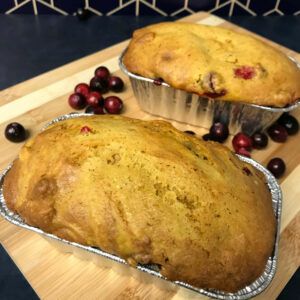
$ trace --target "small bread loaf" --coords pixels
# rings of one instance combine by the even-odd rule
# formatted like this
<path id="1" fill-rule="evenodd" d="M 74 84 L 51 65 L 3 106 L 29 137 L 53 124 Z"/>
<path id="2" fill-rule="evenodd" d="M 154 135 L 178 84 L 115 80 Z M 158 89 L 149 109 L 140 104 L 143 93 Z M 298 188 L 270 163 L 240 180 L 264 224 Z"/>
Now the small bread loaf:
<path id="1" fill-rule="evenodd" d="M 180 280 L 202 288 L 212 288 L 233 292 L 248 285 L 260 276 L 273 249 L 276 225 L 271 202 L 271 197 L 263 175 L 250 165 L 241 161 L 227 148 L 217 143 L 203 141 L 179 131 L 164 121 L 143 121 L 123 117 L 106 115 L 75 118 L 56 123 L 26 143 L 5 179 L 4 186 L 4 196 L 9 208 L 20 215 L 29 224 L 68 240 L 96 247 L 126 259 L 130 265 L 153 263 L 160 266 L 162 274 L 171 280 Z"/>
<path id="2" fill-rule="evenodd" d="M 280 107 L 290 104 L 300 98 L 300 71 L 296 64 L 283 53 L 269 45 L 249 35 L 241 34 L 231 30 L 219 27 L 177 22 L 167 22 L 149 26 L 135 31 L 124 58 L 124 63 L 129 71 L 146 77 L 155 79 L 160 78 L 173 87 L 204 96 L 223 100 L 243 102 L 261 105 Z"/>

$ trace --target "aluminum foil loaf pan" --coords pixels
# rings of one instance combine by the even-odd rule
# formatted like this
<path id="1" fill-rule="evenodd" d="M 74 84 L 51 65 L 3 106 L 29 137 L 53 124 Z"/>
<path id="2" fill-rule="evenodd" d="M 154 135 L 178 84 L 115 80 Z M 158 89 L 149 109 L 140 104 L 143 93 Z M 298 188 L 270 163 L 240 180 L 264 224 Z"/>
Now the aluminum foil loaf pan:
<path id="1" fill-rule="evenodd" d="M 139 280 L 145 283 L 155 283 L 159 288 L 165 290 L 176 289 L 183 287 L 196 293 L 218 299 L 238 300 L 251 298 L 262 292 L 271 282 L 275 274 L 277 262 L 280 227 L 280 223 L 282 207 L 282 195 L 280 187 L 272 174 L 257 162 L 249 158 L 237 155 L 239 159 L 250 164 L 264 174 L 272 197 L 272 204 L 277 223 L 276 237 L 273 251 L 266 264 L 265 269 L 259 278 L 249 285 L 235 293 L 226 293 L 218 290 L 208 289 L 202 289 L 180 281 L 170 281 L 160 274 L 159 266 L 155 265 L 137 265 L 136 268 L 130 267 L 124 259 L 101 250 L 101 249 L 72 242 L 62 239 L 52 234 L 47 233 L 38 228 L 29 225 L 17 214 L 11 211 L 7 208 L 3 193 L 3 184 L 5 176 L 13 164 L 9 165 L 0 175 L 0 215 L 13 224 L 37 233 L 44 237 L 58 247 L 59 250 L 73 253 L 83 259 L 87 259 L 92 261 L 102 268 L 110 268 L 124 275 L 134 276 Z M 47 124 L 45 128 L 52 124 L 66 119 L 79 117 L 87 114 L 72 114 L 59 117 Z"/>
<path id="2" fill-rule="evenodd" d="M 134 94 L 141 109 L 148 113 L 165 118 L 209 129 L 214 122 L 221 122 L 228 125 L 230 133 L 234 134 L 241 131 L 247 134 L 251 135 L 257 131 L 261 131 L 265 129 L 278 119 L 282 113 L 292 111 L 300 106 L 300 100 L 289 106 L 282 108 L 276 108 L 238 102 L 233 102 L 220 100 L 198 96 L 197 94 L 178 89 L 172 88 L 169 84 L 154 79 L 146 78 L 130 72 L 123 63 L 123 58 L 127 49 L 125 49 L 119 59 L 119 64 L 120 68 L 130 79 Z M 290 58 L 299 66 L 295 60 Z"/>

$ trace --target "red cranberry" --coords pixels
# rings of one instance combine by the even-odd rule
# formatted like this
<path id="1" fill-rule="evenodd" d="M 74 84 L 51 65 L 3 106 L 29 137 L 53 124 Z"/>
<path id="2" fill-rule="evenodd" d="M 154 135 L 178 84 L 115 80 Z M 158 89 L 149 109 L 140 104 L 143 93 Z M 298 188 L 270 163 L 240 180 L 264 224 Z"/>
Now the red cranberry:
<path id="1" fill-rule="evenodd" d="M 228 138 L 229 132 L 227 125 L 220 122 L 215 122 L 211 127 L 209 131 L 209 135 L 211 140 L 216 141 L 221 143 L 225 141 Z"/>
<path id="2" fill-rule="evenodd" d="M 104 101 L 104 107 L 107 112 L 111 114 L 119 114 L 121 111 L 123 107 L 123 103 L 121 99 L 115 96 L 108 96 Z"/>
<path id="3" fill-rule="evenodd" d="M 85 110 L 85 113 L 92 114 L 94 113 L 94 107 L 90 106 L 87 106 Z"/>
<path id="4" fill-rule="evenodd" d="M 286 168 L 284 161 L 280 158 L 276 157 L 276 158 L 271 159 L 267 165 L 267 169 L 277 178 L 281 177 L 284 173 Z"/>
<path id="5" fill-rule="evenodd" d="M 76 86 L 74 90 L 75 93 L 77 93 L 81 94 L 86 97 L 87 97 L 90 91 L 90 90 L 89 86 L 85 83 L 81 83 L 77 85 Z"/>
<path id="6" fill-rule="evenodd" d="M 276 142 L 282 143 L 286 141 L 288 136 L 287 130 L 282 125 L 276 124 L 274 124 L 268 128 L 268 133 L 272 140 Z"/>
<path id="7" fill-rule="evenodd" d="M 278 120 L 278 124 L 282 125 L 286 130 L 288 134 L 288 135 L 292 135 L 296 134 L 299 130 L 299 124 L 296 118 L 292 116 L 287 113 L 285 113 L 281 115 L 281 116 Z"/>
<path id="8" fill-rule="evenodd" d="M 94 107 L 94 109 L 93 113 L 97 115 L 104 114 L 105 114 L 105 111 L 103 106 L 98 106 L 100 107 Z"/>
<path id="9" fill-rule="evenodd" d="M 102 106 L 97 107 L 89 106 L 88 106 L 85 111 L 85 113 L 92 114 L 105 114 L 104 107 Z"/>
<path id="10" fill-rule="evenodd" d="M 93 77 L 90 81 L 90 89 L 93 91 L 98 91 L 96 92 L 104 93 L 108 91 L 108 82 L 102 79 L 95 77 Z"/>
<path id="11" fill-rule="evenodd" d="M 82 94 L 76 93 L 70 95 L 68 101 L 70 106 L 75 109 L 78 110 L 83 109 L 86 105 L 86 100 L 85 98 Z"/>
<path id="12" fill-rule="evenodd" d="M 109 79 L 108 83 L 109 89 L 115 92 L 121 92 L 123 89 L 124 85 L 123 80 L 119 77 L 115 76 L 111 76 Z"/>
<path id="13" fill-rule="evenodd" d="M 205 133 L 202 137 L 202 138 L 204 141 L 208 141 L 212 138 L 210 138 L 210 134 L 208 132 L 206 135 Z"/>
<path id="14" fill-rule="evenodd" d="M 8 124 L 5 129 L 5 136 L 9 141 L 14 142 L 23 142 L 26 138 L 26 131 L 24 127 L 20 124 L 16 122 L 15 122 Z"/>
<path id="15" fill-rule="evenodd" d="M 254 67 L 248 66 L 241 66 L 241 67 L 234 69 L 235 78 L 236 77 L 237 77 L 245 79 L 245 80 L 252 79 L 256 74 Z"/>
<path id="16" fill-rule="evenodd" d="M 162 85 L 163 81 L 163 79 L 161 78 L 156 78 L 158 79 L 154 79 L 153 82 L 154 84 L 159 86 Z"/>
<path id="17" fill-rule="evenodd" d="M 95 71 L 95 77 L 96 77 L 102 80 L 107 81 L 108 81 L 110 74 L 110 72 L 107 67 L 103 66 L 98 67 Z"/>
<path id="18" fill-rule="evenodd" d="M 241 147 L 237 149 L 236 152 L 236 153 L 250 158 L 251 156 L 250 152 L 245 148 L 243 147 Z"/>
<path id="19" fill-rule="evenodd" d="M 88 133 L 92 131 L 90 127 L 87 126 L 83 126 L 80 131 L 82 133 Z"/>
<path id="20" fill-rule="evenodd" d="M 89 94 L 86 100 L 87 100 L 87 104 L 91 106 L 96 107 L 103 105 L 103 98 L 101 94 L 98 92 L 94 91 L 90 93 Z"/>
<path id="21" fill-rule="evenodd" d="M 268 144 L 268 138 L 266 134 L 258 132 L 257 132 L 252 135 L 253 147 L 253 148 L 257 149 L 261 149 L 265 148 Z"/>
<path id="22" fill-rule="evenodd" d="M 238 154 L 238 150 L 241 148 L 244 148 L 245 150 L 250 151 L 252 150 L 252 139 L 247 135 L 243 133 L 239 132 L 234 137 L 232 141 L 232 144 L 234 149 Z"/>

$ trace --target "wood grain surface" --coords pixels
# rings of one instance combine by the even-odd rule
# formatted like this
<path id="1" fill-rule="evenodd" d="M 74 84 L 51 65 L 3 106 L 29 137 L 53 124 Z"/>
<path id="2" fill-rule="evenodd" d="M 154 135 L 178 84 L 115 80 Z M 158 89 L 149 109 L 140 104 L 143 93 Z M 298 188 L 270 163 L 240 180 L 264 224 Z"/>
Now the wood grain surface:
<path id="1" fill-rule="evenodd" d="M 157 279 L 153 281 L 131 275 L 132 271 L 127 267 L 125 274 L 116 271 L 82 259 L 73 254 L 61 252 L 46 240 L 37 234 L 17 227 L 0 218 L 0 241 L 39 296 L 44 299 L 174 299 L 208 299 L 184 288 L 179 288 Z M 31 135 L 35 135 L 46 122 L 60 115 L 71 112 L 67 99 L 73 88 L 78 82 L 88 82 L 97 66 L 105 65 L 117 75 L 124 79 L 126 86 L 126 90 L 120 94 L 126 107 L 124 115 L 142 119 L 152 119 L 157 118 L 141 111 L 133 95 L 128 79 L 118 68 L 117 59 L 120 53 L 126 46 L 128 40 L 116 45 L 9 88 L 0 92 L 0 132 L 3 132 L 6 125 L 13 121 L 21 122 L 29 130 Z M 285 175 L 280 181 L 283 192 L 283 213 L 282 217 L 278 267 L 275 277 L 271 284 L 257 299 L 275 299 L 287 283 L 300 264 L 300 147 L 300 134 L 288 138 L 287 142 L 283 144 L 271 142 L 266 150 L 253 152 L 253 158 L 265 165 L 271 157 L 280 157 L 284 159 L 287 165 L 287 170 Z M 16 144 L 8 142 L 1 133 L 0 140 L 0 166 L 1 170 L 16 157 L 22 144 Z M 202 12 L 187 17 L 181 20 L 231 28 L 244 32 L 247 31 L 216 17 Z M 172 122 L 174 126 L 182 130 L 192 130 L 202 136 L 207 130 L 183 124 Z M 300 54 L 268 41 L 289 55 L 300 60 Z M 300 120 L 300 109 L 294 115 Z"/>

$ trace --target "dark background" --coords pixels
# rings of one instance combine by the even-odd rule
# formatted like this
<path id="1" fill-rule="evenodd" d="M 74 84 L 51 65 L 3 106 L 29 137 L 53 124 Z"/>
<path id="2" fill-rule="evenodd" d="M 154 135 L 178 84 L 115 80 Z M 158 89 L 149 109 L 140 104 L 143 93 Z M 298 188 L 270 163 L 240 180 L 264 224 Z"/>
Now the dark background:
<path id="1" fill-rule="evenodd" d="M 17 6 L 14 0 L 0 0 L 0 13 L 35 14 L 73 14 L 79 6 L 84 6 L 94 13 L 106 15 L 111 13 L 125 15 L 176 15 L 181 16 L 202 10 L 209 11 L 221 16 L 242 15 L 299 15 L 300 11 L 300 0 L 280 0 L 277 5 L 277 0 L 188 0 L 185 6 L 185 0 L 94 0 L 17 0 Z"/>

